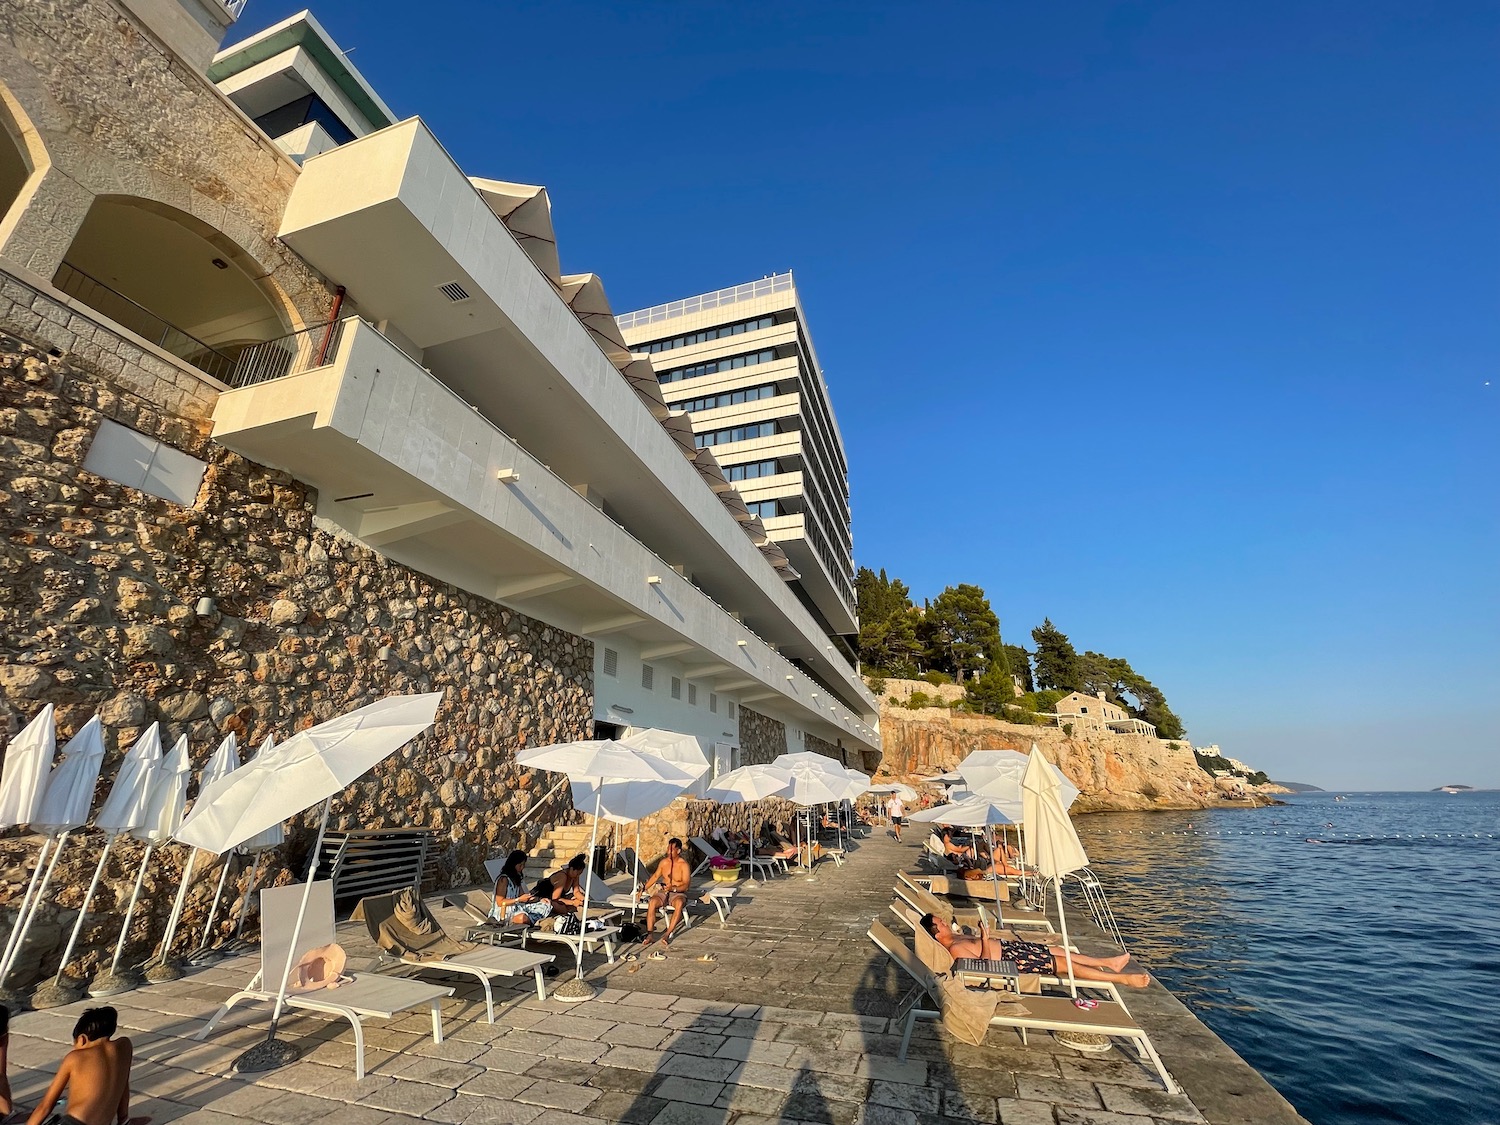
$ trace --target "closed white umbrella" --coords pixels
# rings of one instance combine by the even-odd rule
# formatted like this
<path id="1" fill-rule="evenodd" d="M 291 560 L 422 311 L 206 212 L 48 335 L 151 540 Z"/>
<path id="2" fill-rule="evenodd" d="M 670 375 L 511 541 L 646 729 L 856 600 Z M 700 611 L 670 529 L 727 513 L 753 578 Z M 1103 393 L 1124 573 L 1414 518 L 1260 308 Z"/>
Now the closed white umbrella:
<path id="1" fill-rule="evenodd" d="M 234 1065 L 242 1071 L 271 1069 L 297 1059 L 298 1049 L 275 1038 L 285 1000 L 287 981 L 294 964 L 303 921 L 333 797 L 432 725 L 442 692 L 406 696 L 392 696 L 294 734 L 268 754 L 260 756 L 204 789 L 176 835 L 179 840 L 207 851 L 223 853 L 320 802 L 324 803 L 309 864 L 308 874 L 285 965 L 278 982 L 276 1002 L 267 1039 L 237 1059 Z"/>
<path id="2" fill-rule="evenodd" d="M 740 767 L 718 777 L 705 793 L 706 798 L 725 804 L 738 803 L 753 804 L 765 798 L 783 796 L 791 786 L 791 776 L 773 765 L 761 763 Z M 750 843 L 751 877 L 753 882 L 756 835 L 754 807 L 750 811 Z"/>
<path id="3" fill-rule="evenodd" d="M 585 740 L 526 749 L 517 754 L 517 763 L 526 767 L 564 774 L 573 782 L 590 782 L 594 793 L 594 817 L 589 854 L 591 861 L 597 842 L 605 784 L 627 782 L 677 782 L 684 788 L 695 779 L 691 773 L 664 759 L 610 740 Z M 576 978 L 553 994 L 566 1001 L 587 1000 L 596 993 L 583 978 L 583 943 L 580 939 L 576 947 Z M 586 894 L 580 916 L 580 937 L 587 932 L 588 898 Z"/>
<path id="4" fill-rule="evenodd" d="M 190 853 L 181 878 L 179 888 L 163 939 L 156 956 L 156 965 L 147 972 L 148 979 L 158 982 L 177 979 L 182 975 L 180 969 L 170 961 L 170 952 L 199 854 L 199 849 L 193 848 Z M 231 731 L 224 738 L 204 766 L 199 779 L 199 792 L 239 766 L 236 735 Z M 177 823 L 173 825 L 172 836 L 179 827 L 182 817 L 179 811 Z M 229 863 L 227 858 L 224 867 L 227 874 Z M 212 907 L 217 908 L 217 897 Z"/>
<path id="5" fill-rule="evenodd" d="M 39 904 L 45 900 L 46 891 L 69 834 L 87 820 L 105 751 L 100 720 L 94 715 L 69 741 L 63 749 L 61 762 L 48 774 L 30 821 L 31 827 L 53 841 L 51 858 L 28 908 L 25 899 L 10 942 L 0 964 L 0 985 L 4 981 L 19 954 Z M 40 871 L 46 852 L 46 843 L 36 869 Z"/>
<path id="6" fill-rule="evenodd" d="M 226 945 L 210 954 L 208 947 L 217 913 L 228 877 L 233 866 L 232 857 L 226 855 L 219 880 L 198 948 L 188 959 L 194 963 L 232 950 L 240 940 L 249 909 L 254 897 L 266 853 L 282 845 L 286 839 L 283 824 L 277 823 L 238 845 L 234 850 L 238 854 L 253 854 L 254 858 L 245 890 L 241 898 L 232 937 Z M 275 749 L 276 745 L 272 736 L 266 735 L 252 760 L 267 758 Z"/>
<path id="7" fill-rule="evenodd" d="M 1059 771 L 1034 748 L 1023 781 L 1024 824 L 1029 858 L 1043 878 L 1050 878 L 1054 883 L 1062 942 L 1067 961 L 1070 989 L 1076 997 L 1062 895 L 1061 885 L 1063 876 L 1088 865 L 1088 858 L 1069 816 L 1065 803 L 1064 778 Z"/>
<path id="8" fill-rule="evenodd" d="M 0 782 L 0 828 L 29 825 L 39 811 L 47 777 L 56 751 L 55 710 L 53 704 L 49 704 L 7 745 Z M 23 931 L 52 842 L 52 836 L 45 836 L 32 875 L 18 912 L 15 926 L 0 957 L 0 979 L 3 979 L 3 968 L 9 961 Z"/>
<path id="9" fill-rule="evenodd" d="M 71 1002 L 75 994 L 63 984 L 65 970 L 83 925 L 107 859 L 118 836 L 141 826 L 146 818 L 151 784 L 162 757 L 159 727 L 154 721 L 139 737 L 123 759 L 111 790 L 95 817 L 95 827 L 105 832 L 105 842 L 54 980 L 33 998 L 38 1007 Z"/>

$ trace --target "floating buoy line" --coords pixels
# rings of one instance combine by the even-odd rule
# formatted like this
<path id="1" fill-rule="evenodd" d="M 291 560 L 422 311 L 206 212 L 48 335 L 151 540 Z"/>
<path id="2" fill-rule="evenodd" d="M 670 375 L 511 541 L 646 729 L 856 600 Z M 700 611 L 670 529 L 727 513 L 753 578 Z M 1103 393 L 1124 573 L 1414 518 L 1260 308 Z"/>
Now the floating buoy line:
<path id="1" fill-rule="evenodd" d="M 1446 833 L 1378 834 L 1324 832 L 1316 836 L 1309 836 L 1306 829 L 1298 830 L 1197 830 L 1171 831 L 1114 829 L 1090 830 L 1086 835 L 1121 835 L 1163 837 L 1284 837 L 1305 840 L 1398 840 L 1483 839 L 1494 840 L 1500 837 L 1499 833 Z"/>

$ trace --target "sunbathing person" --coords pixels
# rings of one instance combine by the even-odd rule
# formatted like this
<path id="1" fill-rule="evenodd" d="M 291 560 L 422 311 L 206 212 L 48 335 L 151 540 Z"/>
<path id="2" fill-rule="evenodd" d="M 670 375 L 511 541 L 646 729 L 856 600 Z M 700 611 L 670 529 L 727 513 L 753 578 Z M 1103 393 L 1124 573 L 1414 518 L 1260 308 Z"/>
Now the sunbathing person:
<path id="1" fill-rule="evenodd" d="M 129 1038 L 112 1039 L 117 1026 L 117 1011 L 112 1007 L 86 1009 L 73 1028 L 73 1047 L 63 1059 L 52 1083 L 29 1119 L 28 1125 L 40 1125 L 48 1120 L 59 1100 L 66 1094 L 68 1111 L 56 1119 L 58 1125 L 113 1125 L 130 1121 L 129 1098 L 132 1045 Z"/>
<path id="2" fill-rule="evenodd" d="M 950 829 L 944 828 L 941 834 L 941 841 L 945 855 L 951 860 L 961 865 L 971 865 L 976 856 L 975 848 L 970 844 L 956 840 Z"/>
<path id="3" fill-rule="evenodd" d="M 586 855 L 578 854 L 570 860 L 567 866 L 549 876 L 549 880 L 552 890 L 550 898 L 552 915 L 575 914 L 584 904 L 584 893 L 582 885 L 582 876 L 588 865 Z"/>
<path id="4" fill-rule="evenodd" d="M 1022 941 L 1005 941 L 984 933 L 974 936 L 954 934 L 948 926 L 939 923 L 932 913 L 922 916 L 920 926 L 955 958 L 979 958 L 1012 961 L 1020 972 L 1062 977 L 1067 977 L 1068 953 L 1061 947 L 1051 947 L 1038 943 Z M 1122 971 L 1131 958 L 1128 952 L 1112 958 L 1099 958 L 1073 953 L 1071 957 L 1074 978 L 1122 984 L 1136 988 L 1148 987 L 1151 978 L 1145 973 L 1126 973 Z"/>
<path id="5" fill-rule="evenodd" d="M 552 914 L 551 883 L 547 882 L 547 893 L 540 898 L 536 893 L 526 891 L 524 880 L 524 867 L 528 857 L 524 851 L 515 850 L 510 853 L 496 881 L 494 892 L 494 904 L 490 912 L 491 918 L 517 925 L 533 925 Z"/>
<path id="6" fill-rule="evenodd" d="M 686 906 L 691 872 L 688 862 L 682 856 L 682 842 L 675 837 L 668 841 L 666 855 L 641 891 L 650 894 L 646 919 L 646 934 L 642 944 L 651 944 L 655 939 L 654 932 L 657 912 L 665 907 L 670 907 L 670 916 L 662 940 L 664 945 L 669 942 L 679 923 Z"/>

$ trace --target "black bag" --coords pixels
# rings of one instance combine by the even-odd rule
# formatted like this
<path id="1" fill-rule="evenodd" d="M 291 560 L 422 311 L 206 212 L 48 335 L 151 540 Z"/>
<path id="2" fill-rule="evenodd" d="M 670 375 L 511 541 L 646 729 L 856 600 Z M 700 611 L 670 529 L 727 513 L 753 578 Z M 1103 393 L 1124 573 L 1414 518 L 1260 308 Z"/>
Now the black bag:
<path id="1" fill-rule="evenodd" d="M 637 923 L 628 921 L 621 924 L 619 938 L 621 944 L 631 944 L 639 942 L 645 934 L 642 929 Z"/>

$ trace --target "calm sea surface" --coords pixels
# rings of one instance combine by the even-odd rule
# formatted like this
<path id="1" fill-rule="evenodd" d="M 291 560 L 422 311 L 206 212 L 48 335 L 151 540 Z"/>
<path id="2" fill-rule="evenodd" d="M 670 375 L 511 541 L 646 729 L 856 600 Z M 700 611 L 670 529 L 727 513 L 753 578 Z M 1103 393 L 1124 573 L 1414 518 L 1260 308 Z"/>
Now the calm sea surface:
<path id="1" fill-rule="evenodd" d="M 1317 1125 L 1399 1122 L 1414 1125 L 1497 1125 L 1500 1111 L 1500 794 L 1350 794 L 1341 802 L 1330 793 L 1290 797 L 1286 806 L 1258 810 L 1094 815 L 1076 821 L 1095 870 L 1104 882 L 1128 943 L 1175 994 Z"/>

